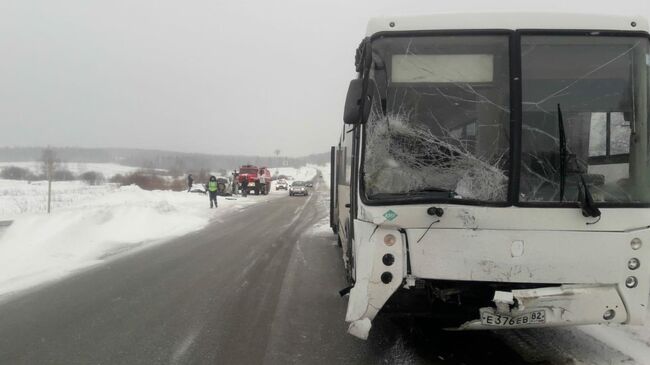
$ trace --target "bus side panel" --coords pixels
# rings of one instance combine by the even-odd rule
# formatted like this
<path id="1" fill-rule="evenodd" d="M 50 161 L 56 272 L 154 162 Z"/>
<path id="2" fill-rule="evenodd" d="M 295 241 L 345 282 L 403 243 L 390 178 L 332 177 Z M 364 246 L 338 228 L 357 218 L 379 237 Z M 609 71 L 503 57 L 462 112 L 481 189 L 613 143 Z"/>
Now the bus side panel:
<path id="1" fill-rule="evenodd" d="M 338 223 L 338 235 L 343 248 L 343 256 L 347 266 L 347 262 L 349 246 L 350 220 L 349 209 L 345 205 L 349 205 L 350 197 L 350 186 L 339 184 L 337 187 L 338 198 L 337 199 L 340 204 L 339 206 L 337 219 Z"/>
<path id="2" fill-rule="evenodd" d="M 332 145 L 330 153 L 330 205 L 330 226 L 334 233 L 338 233 L 337 207 L 338 199 L 337 192 L 336 163 L 336 147 Z"/>

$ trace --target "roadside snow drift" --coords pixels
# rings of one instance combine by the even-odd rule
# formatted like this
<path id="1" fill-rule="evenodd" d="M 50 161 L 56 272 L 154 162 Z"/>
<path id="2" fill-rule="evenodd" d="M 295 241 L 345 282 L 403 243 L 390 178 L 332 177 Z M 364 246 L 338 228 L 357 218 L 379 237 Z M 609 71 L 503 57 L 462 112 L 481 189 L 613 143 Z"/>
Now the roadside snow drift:
<path id="1" fill-rule="evenodd" d="M 119 188 L 106 189 L 99 194 L 86 194 L 84 200 L 77 200 L 68 207 L 53 210 L 51 215 L 43 213 L 28 213 L 15 217 L 13 224 L 0 233 L 0 295 L 32 286 L 42 282 L 60 278 L 74 271 L 97 263 L 111 256 L 133 248 L 141 247 L 203 228 L 215 218 L 246 206 L 284 195 L 252 196 L 231 201 L 219 196 L 219 208 L 210 210 L 208 196 L 193 193 L 164 191 L 145 191 L 133 185 Z"/>
<path id="2" fill-rule="evenodd" d="M 301 181 L 307 181 L 312 179 L 317 175 L 317 170 L 315 165 L 309 165 L 298 168 L 288 167 L 277 167 L 269 168 L 272 174 L 284 175 L 288 177 L 288 180 Z"/>

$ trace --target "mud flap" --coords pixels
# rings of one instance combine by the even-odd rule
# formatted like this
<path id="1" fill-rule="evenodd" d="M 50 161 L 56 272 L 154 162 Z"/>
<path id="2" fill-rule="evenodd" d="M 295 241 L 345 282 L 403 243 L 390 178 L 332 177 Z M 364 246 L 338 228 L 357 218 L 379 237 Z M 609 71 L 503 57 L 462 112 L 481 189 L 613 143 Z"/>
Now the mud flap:
<path id="1" fill-rule="evenodd" d="M 342 297 L 349 294 L 352 288 L 352 286 L 347 286 L 349 287 L 344 288 L 339 291 L 339 295 Z"/>

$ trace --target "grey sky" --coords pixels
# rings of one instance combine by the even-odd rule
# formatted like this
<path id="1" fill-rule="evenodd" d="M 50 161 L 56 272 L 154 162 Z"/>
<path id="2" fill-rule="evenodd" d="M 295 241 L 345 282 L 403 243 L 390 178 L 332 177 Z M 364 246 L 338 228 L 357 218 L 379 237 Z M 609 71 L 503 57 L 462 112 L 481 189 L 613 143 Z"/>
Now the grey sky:
<path id="1" fill-rule="evenodd" d="M 0 146 L 55 146 L 152 148 L 190 152 L 267 155 L 277 148 L 293 156 L 325 151 L 336 141 L 341 124 L 342 108 L 348 81 L 353 75 L 353 59 L 355 48 L 363 36 L 368 16 L 436 12 L 442 11 L 525 10 L 619 13 L 650 15 L 650 6 L 647 1 L 612 2 L 564 1 L 435 1 L 332 0 L 324 1 L 289 0 L 187 1 L 153 0 L 60 1 L 2 0 L 0 4 Z"/>

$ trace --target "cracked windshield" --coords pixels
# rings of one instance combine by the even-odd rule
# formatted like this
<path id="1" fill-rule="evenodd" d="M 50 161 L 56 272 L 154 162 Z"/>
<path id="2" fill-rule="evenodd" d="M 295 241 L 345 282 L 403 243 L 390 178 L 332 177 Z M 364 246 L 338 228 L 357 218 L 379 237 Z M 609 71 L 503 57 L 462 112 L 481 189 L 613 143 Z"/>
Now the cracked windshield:
<path id="1" fill-rule="evenodd" d="M 504 202 L 507 197 L 508 182 L 510 131 L 508 36 L 425 36 L 419 37 L 388 37 L 375 40 L 372 45 L 371 90 L 373 94 L 371 115 L 367 124 L 364 173 L 366 192 L 369 199 L 424 197 L 447 198 L 493 202 Z"/>
<path id="2" fill-rule="evenodd" d="M 523 36 L 521 45 L 523 98 L 522 150 L 520 200 L 528 202 L 547 202 L 576 201 L 582 190 L 582 179 L 586 182 L 595 202 L 622 203 L 650 203 L 650 187 L 648 177 L 648 83 L 649 59 L 647 38 L 625 37 Z"/>

